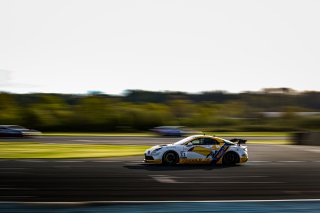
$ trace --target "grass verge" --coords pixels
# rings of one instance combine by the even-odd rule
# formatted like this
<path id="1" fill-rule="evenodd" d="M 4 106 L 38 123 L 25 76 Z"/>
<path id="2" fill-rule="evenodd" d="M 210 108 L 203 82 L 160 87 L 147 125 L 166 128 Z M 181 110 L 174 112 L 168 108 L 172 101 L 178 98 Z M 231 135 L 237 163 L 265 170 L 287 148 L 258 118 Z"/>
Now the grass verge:
<path id="1" fill-rule="evenodd" d="M 0 158 L 11 159 L 15 159 L 44 158 L 51 159 L 68 158 L 99 158 L 120 157 L 142 155 L 146 149 L 151 146 L 119 145 L 106 145 L 84 144 L 50 144 L 34 142 L 0 142 Z"/>

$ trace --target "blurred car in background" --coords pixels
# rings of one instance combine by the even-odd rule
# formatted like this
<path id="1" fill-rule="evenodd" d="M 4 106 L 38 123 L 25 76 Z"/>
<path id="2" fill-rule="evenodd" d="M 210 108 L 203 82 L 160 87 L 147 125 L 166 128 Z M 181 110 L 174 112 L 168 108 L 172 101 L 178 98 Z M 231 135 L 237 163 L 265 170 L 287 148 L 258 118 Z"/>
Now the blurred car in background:
<path id="1" fill-rule="evenodd" d="M 183 126 L 160 126 L 152 129 L 150 130 L 162 136 L 171 136 L 180 137 L 192 134 L 194 134 L 198 133 L 198 132 L 191 130 L 190 130 Z"/>
<path id="2" fill-rule="evenodd" d="M 244 163 L 248 161 L 248 153 L 247 146 L 245 146 L 246 140 L 235 138 L 231 140 L 227 140 L 222 138 L 212 136 L 204 135 L 194 135 L 185 138 L 177 142 L 172 144 L 158 145 L 150 148 L 145 151 L 145 162 L 150 163 L 170 165 L 181 164 L 207 164 L 211 163 L 229 165 L 234 165 L 238 163 Z"/>
<path id="3" fill-rule="evenodd" d="M 41 132 L 36 130 L 28 129 L 24 127 L 16 125 L 0 125 L 0 137 L 28 137 L 41 135 Z"/>

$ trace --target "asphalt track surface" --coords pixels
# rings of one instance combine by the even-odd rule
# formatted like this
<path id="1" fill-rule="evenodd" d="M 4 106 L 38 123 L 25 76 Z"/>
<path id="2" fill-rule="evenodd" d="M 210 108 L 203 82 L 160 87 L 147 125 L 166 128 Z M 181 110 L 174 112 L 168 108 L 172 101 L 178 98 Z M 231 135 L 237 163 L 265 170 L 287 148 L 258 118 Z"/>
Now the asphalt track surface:
<path id="1" fill-rule="evenodd" d="M 223 200 L 262 200 L 285 199 L 320 199 L 320 147 L 307 146 L 248 144 L 249 160 L 246 164 L 229 167 L 213 165 L 178 165 L 174 166 L 150 165 L 142 163 L 143 156 L 120 158 L 96 159 L 64 159 L 56 160 L 40 159 L 0 160 L 0 201 L 54 202 L 108 201 L 199 201 L 208 200 L 212 201 Z M 146 138 L 144 144 L 150 144 L 150 140 Z M 142 142 L 130 142 L 129 144 L 135 144 Z M 159 139 L 158 144 L 164 142 Z M 131 139 L 126 137 L 126 141 Z"/>
<path id="2" fill-rule="evenodd" d="M 7 142 L 13 141 L 16 142 L 31 142 L 54 143 L 64 143 L 77 144 L 81 143 L 90 144 L 107 144 L 130 145 L 149 145 L 166 144 L 175 142 L 182 139 L 180 136 L 179 138 L 173 137 L 141 137 L 137 136 L 133 137 L 127 136 L 37 136 L 39 137 L 25 138 L 0 138 L 0 141 Z M 262 136 L 258 137 L 239 137 L 248 140 L 248 141 L 253 140 L 257 141 L 272 140 L 289 140 L 289 137 L 267 137 Z M 222 138 L 230 139 L 236 137 L 224 137 Z"/>

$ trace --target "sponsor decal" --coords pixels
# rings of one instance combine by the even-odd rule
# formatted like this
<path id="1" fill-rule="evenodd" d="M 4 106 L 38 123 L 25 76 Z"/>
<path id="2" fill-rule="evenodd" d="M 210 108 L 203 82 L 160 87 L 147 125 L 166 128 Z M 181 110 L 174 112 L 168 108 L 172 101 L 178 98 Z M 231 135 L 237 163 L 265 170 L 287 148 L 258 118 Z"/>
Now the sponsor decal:
<path id="1" fill-rule="evenodd" d="M 225 153 L 228 149 L 229 147 L 230 146 L 226 144 L 225 143 L 215 155 L 214 158 L 215 160 L 219 160 Z"/>
<path id="2" fill-rule="evenodd" d="M 216 150 L 211 150 L 211 154 L 210 152 L 206 157 L 207 158 L 211 157 L 213 159 L 215 155 L 217 152 Z"/>
<path id="3" fill-rule="evenodd" d="M 200 146 L 195 146 L 192 151 L 199 154 L 204 156 L 208 156 L 211 152 L 212 150 L 209 148 L 204 147 Z"/>
<path id="4" fill-rule="evenodd" d="M 188 150 L 189 152 L 193 151 L 194 147 L 192 147 Z"/>
<path id="5" fill-rule="evenodd" d="M 214 145 L 210 148 L 213 150 L 216 150 L 217 151 L 221 148 L 220 145 Z"/>
<path id="6" fill-rule="evenodd" d="M 183 151 L 182 153 L 181 151 L 181 158 L 187 158 L 186 154 L 187 153 Z"/>

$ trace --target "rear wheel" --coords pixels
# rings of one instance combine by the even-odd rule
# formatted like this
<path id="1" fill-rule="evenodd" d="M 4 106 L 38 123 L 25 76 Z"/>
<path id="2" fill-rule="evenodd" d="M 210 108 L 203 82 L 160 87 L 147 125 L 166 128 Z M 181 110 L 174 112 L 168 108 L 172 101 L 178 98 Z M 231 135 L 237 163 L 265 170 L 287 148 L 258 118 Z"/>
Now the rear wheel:
<path id="1" fill-rule="evenodd" d="M 239 162 L 239 157 L 237 153 L 233 152 L 228 152 L 224 155 L 223 160 L 223 164 L 226 165 L 234 165 Z"/>
<path id="2" fill-rule="evenodd" d="M 179 159 L 178 155 L 177 154 L 177 153 L 170 151 L 166 153 L 165 153 L 163 157 L 163 164 L 168 165 L 174 165 L 178 163 Z"/>

